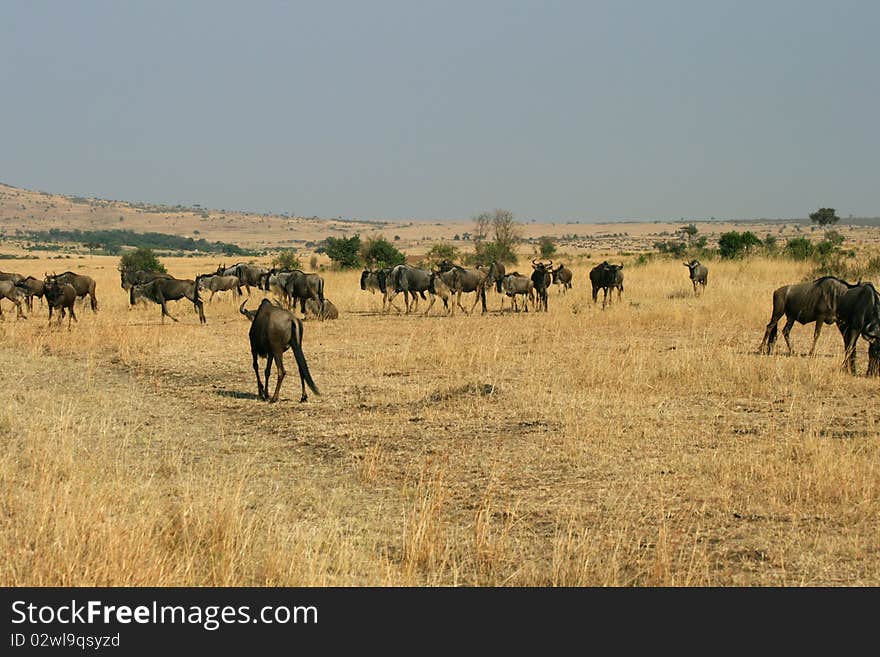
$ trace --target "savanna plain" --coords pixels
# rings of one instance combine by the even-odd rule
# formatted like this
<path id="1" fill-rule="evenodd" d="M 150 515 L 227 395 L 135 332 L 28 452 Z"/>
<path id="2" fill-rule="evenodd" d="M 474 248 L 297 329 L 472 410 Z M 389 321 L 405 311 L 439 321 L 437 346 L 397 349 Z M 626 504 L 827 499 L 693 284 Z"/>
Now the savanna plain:
<path id="1" fill-rule="evenodd" d="M 48 326 L 45 306 L 19 320 L 6 300 L 0 330 L 0 583 L 7 586 L 398 586 L 880 586 L 880 455 L 876 401 L 879 379 L 865 376 L 867 349 L 860 340 L 857 377 L 842 371 L 843 343 L 835 326 L 825 326 L 814 357 L 807 357 L 813 326 L 794 325 L 795 356 L 789 357 L 781 339 L 773 356 L 757 355 L 775 288 L 810 276 L 805 263 L 763 258 L 710 262 L 708 288 L 696 297 L 681 261 L 655 259 L 642 266 L 626 265 L 624 295 L 604 310 L 591 299 L 587 272 L 598 260 L 575 259 L 573 288 L 565 294 L 551 287 L 548 313 L 499 313 L 500 295 L 490 292 L 488 314 L 444 316 L 435 303 L 430 315 L 381 314 L 381 298 L 359 288 L 359 272 L 324 272 L 326 296 L 341 310 L 338 321 L 306 320 L 302 347 L 320 393 L 301 405 L 293 353 L 284 354 L 288 373 L 277 405 L 258 400 L 248 341 L 249 323 L 230 296 L 205 303 L 206 326 L 186 299 L 168 306 L 180 321 L 161 324 L 158 305 L 130 307 L 113 256 L 87 256 L 63 265 L 97 279 L 98 313 L 77 304 L 78 323 Z M 217 269 L 217 258 L 164 258 L 169 273 L 182 279 Z M 60 267 L 57 260 L 4 261 L 3 267 L 39 277 Z M 255 308 L 264 293 L 253 290 L 248 308 Z"/>

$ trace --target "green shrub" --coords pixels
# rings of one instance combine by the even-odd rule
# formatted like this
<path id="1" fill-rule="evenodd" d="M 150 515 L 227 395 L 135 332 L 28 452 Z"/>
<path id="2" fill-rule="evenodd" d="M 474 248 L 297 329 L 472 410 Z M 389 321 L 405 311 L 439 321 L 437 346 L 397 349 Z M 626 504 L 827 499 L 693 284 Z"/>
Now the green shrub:
<path id="1" fill-rule="evenodd" d="M 167 273 L 166 269 L 150 248 L 139 248 L 134 251 L 124 254 L 120 259 L 120 264 L 123 269 L 152 271 L 163 273 Z"/>

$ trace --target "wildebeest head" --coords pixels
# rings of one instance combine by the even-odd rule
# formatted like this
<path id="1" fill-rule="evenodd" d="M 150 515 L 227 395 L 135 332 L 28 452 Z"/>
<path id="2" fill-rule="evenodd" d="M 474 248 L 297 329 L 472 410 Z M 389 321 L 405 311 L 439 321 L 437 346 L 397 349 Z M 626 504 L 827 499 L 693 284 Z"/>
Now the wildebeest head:
<path id="1" fill-rule="evenodd" d="M 373 272 L 365 268 L 362 273 L 360 280 L 360 290 L 366 290 L 366 283 L 367 279 Z"/>
<path id="2" fill-rule="evenodd" d="M 535 273 L 540 275 L 544 275 L 549 284 L 552 279 L 552 260 L 548 263 L 539 263 L 535 260 L 532 260 L 532 265 Z"/>

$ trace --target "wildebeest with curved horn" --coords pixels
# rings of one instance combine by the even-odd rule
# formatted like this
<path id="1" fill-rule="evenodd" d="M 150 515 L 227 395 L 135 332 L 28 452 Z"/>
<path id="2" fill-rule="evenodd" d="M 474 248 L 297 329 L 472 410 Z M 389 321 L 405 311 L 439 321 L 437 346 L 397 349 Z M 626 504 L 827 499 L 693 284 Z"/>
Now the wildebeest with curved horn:
<path id="1" fill-rule="evenodd" d="M 44 294 L 48 307 L 49 325 L 51 325 L 51 320 L 54 308 L 60 309 L 58 320 L 58 324 L 61 324 L 65 315 L 65 311 L 69 313 L 68 326 L 69 331 L 71 327 L 71 321 L 78 321 L 74 309 L 74 305 L 77 298 L 77 292 L 73 285 L 66 283 L 59 283 L 57 279 L 51 279 L 45 282 L 44 290 Z"/>
<path id="2" fill-rule="evenodd" d="M 771 354 L 777 337 L 778 320 L 784 315 L 788 318 L 782 330 L 790 355 L 793 351 L 789 337 L 791 329 L 796 321 L 803 325 L 815 322 L 814 336 L 809 355 L 813 355 L 823 324 L 833 324 L 837 319 L 837 308 L 839 299 L 853 286 L 845 281 L 833 276 L 825 276 L 810 282 L 781 286 L 773 292 L 773 306 L 771 319 L 768 323 L 759 349 L 761 353 Z"/>
<path id="3" fill-rule="evenodd" d="M 196 280 L 167 278 L 157 278 L 150 282 L 140 285 L 134 285 L 129 289 L 130 299 L 130 307 L 135 305 L 140 299 L 147 299 L 161 306 L 161 316 L 163 325 L 165 316 L 170 317 L 174 322 L 179 321 L 168 312 L 166 302 L 171 301 L 176 301 L 185 297 L 193 303 L 195 310 L 199 316 L 200 323 L 205 324 L 206 320 L 203 309 L 203 305 L 198 292 L 198 280 L 201 276 L 197 276 Z"/>
<path id="4" fill-rule="evenodd" d="M 293 349 L 301 381 L 302 393 L 301 402 L 307 401 L 306 384 L 315 394 L 321 395 L 310 374 L 302 348 L 303 330 L 303 322 L 289 311 L 278 306 L 264 298 L 256 311 L 245 311 L 246 299 L 240 306 L 240 312 L 251 320 L 249 335 L 254 370 L 257 380 L 259 398 L 272 403 L 277 402 L 281 385 L 286 373 L 283 363 L 283 353 L 289 348 Z M 270 399 L 268 393 L 270 372 L 274 360 L 278 370 L 275 391 Z M 261 379 L 258 360 L 259 357 L 266 358 L 265 386 Z"/>
<path id="5" fill-rule="evenodd" d="M 22 310 L 22 300 L 27 300 L 27 292 L 26 288 L 8 279 L 6 280 L 0 280 L 0 300 L 7 299 L 13 302 L 17 310 L 17 317 L 26 318 Z M 0 317 L 2 317 L 2 303 L 0 303 Z"/>
<path id="6" fill-rule="evenodd" d="M 98 305 L 95 293 L 96 283 L 94 279 L 86 275 L 77 274 L 71 271 L 67 271 L 61 274 L 46 275 L 44 282 L 51 278 L 62 284 L 66 283 L 72 285 L 76 292 L 78 298 L 82 298 L 84 300 L 87 295 L 90 297 L 90 306 L 93 312 L 97 311 Z"/>
<path id="7" fill-rule="evenodd" d="M 424 292 L 429 291 L 432 271 L 413 267 L 409 265 L 397 265 L 392 270 L 386 281 L 386 286 L 390 291 L 385 312 L 389 312 L 392 306 L 399 310 L 393 303 L 393 299 L 403 291 L 406 307 L 406 314 L 417 308 L 419 298 L 415 295 L 420 295 L 422 299 L 426 299 Z"/>
<path id="8" fill-rule="evenodd" d="M 119 265 L 118 269 L 120 272 L 120 282 L 122 289 L 128 291 L 134 285 L 142 285 L 158 278 L 173 278 L 169 274 L 150 270 L 125 268 Z"/>
<path id="9" fill-rule="evenodd" d="M 548 289 L 552 281 L 552 260 L 549 264 L 543 263 L 537 263 L 536 260 L 532 260 L 533 271 L 531 276 L 537 300 L 537 309 L 539 312 L 542 308 L 546 313 L 548 310 Z"/>
<path id="10" fill-rule="evenodd" d="M 572 288 L 573 272 L 563 264 L 561 264 L 556 268 L 551 270 L 552 282 L 554 284 L 560 285 L 560 293 L 565 294 L 567 290 Z"/>
<path id="11" fill-rule="evenodd" d="M 848 366 L 851 373 L 856 374 L 855 352 L 858 339 L 862 337 L 870 343 L 869 350 L 869 356 L 873 356 L 871 352 L 872 347 L 880 342 L 880 295 L 870 282 L 856 284 L 845 291 L 838 300 L 836 309 L 837 325 L 843 338 L 845 355 L 843 363 L 844 369 Z M 871 361 L 877 359 L 869 358 L 869 374 L 873 374 Z"/>
<path id="12" fill-rule="evenodd" d="M 697 260 L 693 259 L 690 263 L 686 262 L 682 264 L 689 268 L 689 276 L 694 288 L 695 295 L 698 295 L 698 284 L 702 289 L 703 292 L 707 284 L 708 268 Z"/>
<path id="13" fill-rule="evenodd" d="M 618 301 L 620 301 L 623 290 L 623 275 L 622 271 L 624 264 L 612 265 L 604 261 L 590 270 L 589 276 L 592 287 L 592 300 L 596 303 L 599 289 L 603 289 L 603 302 L 602 307 L 605 308 L 606 304 L 612 304 L 613 289 L 618 289 Z"/>

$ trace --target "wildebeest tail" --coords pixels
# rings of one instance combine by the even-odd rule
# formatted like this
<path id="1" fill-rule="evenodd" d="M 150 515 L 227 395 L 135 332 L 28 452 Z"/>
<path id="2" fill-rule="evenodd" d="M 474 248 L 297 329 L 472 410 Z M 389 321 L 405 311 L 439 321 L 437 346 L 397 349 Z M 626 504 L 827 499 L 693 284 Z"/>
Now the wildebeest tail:
<path id="1" fill-rule="evenodd" d="M 303 325 L 300 319 L 292 319 L 291 345 L 297 364 L 300 376 L 314 393 L 318 395 L 321 394 L 314 382 L 310 374 L 304 353 L 301 346 L 303 331 Z"/>
<path id="2" fill-rule="evenodd" d="M 778 331 L 778 326 L 773 326 L 770 331 L 767 342 L 767 353 L 769 354 L 774 346 L 777 339 Z"/>
<path id="3" fill-rule="evenodd" d="M 323 279 L 318 279 L 318 294 L 322 310 L 324 306 L 324 283 Z"/>

